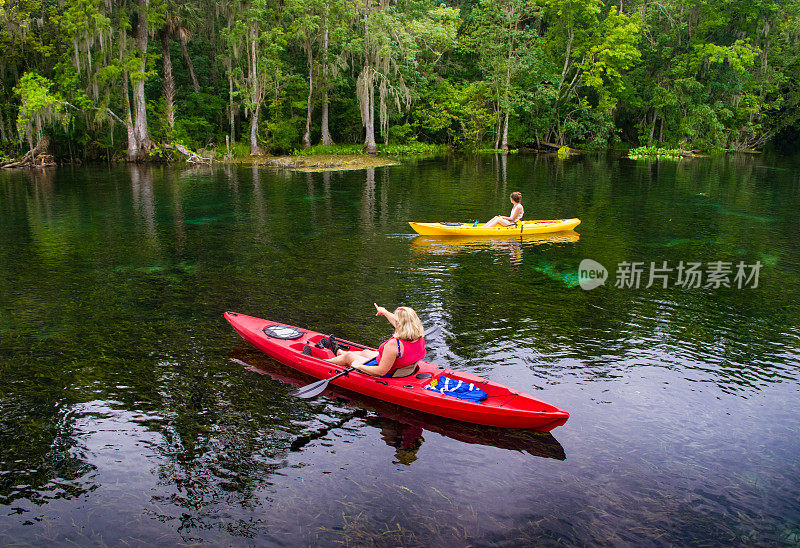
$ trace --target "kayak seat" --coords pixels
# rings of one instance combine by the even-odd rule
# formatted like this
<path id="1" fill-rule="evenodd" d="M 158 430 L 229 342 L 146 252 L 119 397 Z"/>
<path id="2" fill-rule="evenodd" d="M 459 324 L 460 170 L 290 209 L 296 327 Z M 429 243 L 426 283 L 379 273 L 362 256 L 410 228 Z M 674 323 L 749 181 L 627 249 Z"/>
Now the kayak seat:
<path id="1" fill-rule="evenodd" d="M 402 378 L 414 375 L 419 371 L 419 366 L 415 363 L 408 366 L 395 370 L 390 378 Z"/>

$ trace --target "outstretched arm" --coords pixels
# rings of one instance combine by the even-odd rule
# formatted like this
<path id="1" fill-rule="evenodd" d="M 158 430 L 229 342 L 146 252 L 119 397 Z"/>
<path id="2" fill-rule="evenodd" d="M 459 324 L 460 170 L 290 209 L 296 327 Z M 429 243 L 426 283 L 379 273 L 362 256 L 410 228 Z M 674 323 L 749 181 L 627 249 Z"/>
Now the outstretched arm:
<path id="1" fill-rule="evenodd" d="M 396 328 L 397 324 L 397 318 L 394 314 L 383 307 L 378 305 L 374 303 L 376 310 L 376 316 L 382 316 L 386 317 L 389 322 L 390 322 L 392 326 Z"/>

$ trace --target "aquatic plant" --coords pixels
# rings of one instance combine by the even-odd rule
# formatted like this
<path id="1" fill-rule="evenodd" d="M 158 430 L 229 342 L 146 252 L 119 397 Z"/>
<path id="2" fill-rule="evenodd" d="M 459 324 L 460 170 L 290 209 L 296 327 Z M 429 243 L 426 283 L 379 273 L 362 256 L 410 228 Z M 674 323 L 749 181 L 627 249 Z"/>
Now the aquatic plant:
<path id="1" fill-rule="evenodd" d="M 438 145 L 416 142 L 401 144 L 378 145 L 378 154 L 383 155 L 400 156 L 430 154 L 433 155 L 449 153 L 449 147 L 442 145 Z M 363 144 L 350 144 L 348 145 L 317 145 L 305 150 L 295 150 L 293 155 L 359 155 L 364 153 L 364 148 Z"/>
<path id="2" fill-rule="evenodd" d="M 496 149 L 489 148 L 487 149 L 479 149 L 478 151 L 479 153 L 496 154 L 517 154 L 519 151 L 519 149 L 512 149 L 508 150 Z"/>
<path id="3" fill-rule="evenodd" d="M 653 146 L 642 146 L 631 150 L 628 154 L 628 158 L 633 159 L 661 158 L 672 159 L 680 159 L 684 157 L 689 157 L 693 156 L 693 153 L 680 149 L 670 149 Z"/>

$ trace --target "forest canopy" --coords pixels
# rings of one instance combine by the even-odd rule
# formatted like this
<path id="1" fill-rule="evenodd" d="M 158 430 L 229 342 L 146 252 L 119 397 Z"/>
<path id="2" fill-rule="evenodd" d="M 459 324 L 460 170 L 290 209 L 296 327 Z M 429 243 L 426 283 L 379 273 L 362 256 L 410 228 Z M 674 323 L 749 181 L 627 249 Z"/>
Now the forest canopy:
<path id="1" fill-rule="evenodd" d="M 442 144 L 465 149 L 558 146 L 604 149 L 619 143 L 706 151 L 759 149 L 783 132 L 797 135 L 800 116 L 800 0 L 616 0 L 468 0 L 437 3 L 429 0 L 263 0 L 216 2 L 201 0 L 0 0 L 0 150 L 7 155 L 21 154 L 45 139 L 56 158 L 149 160 L 159 157 L 168 144 L 242 156 L 294 152 L 319 144 L 363 144 L 365 152 L 374 152 L 380 144 Z"/>

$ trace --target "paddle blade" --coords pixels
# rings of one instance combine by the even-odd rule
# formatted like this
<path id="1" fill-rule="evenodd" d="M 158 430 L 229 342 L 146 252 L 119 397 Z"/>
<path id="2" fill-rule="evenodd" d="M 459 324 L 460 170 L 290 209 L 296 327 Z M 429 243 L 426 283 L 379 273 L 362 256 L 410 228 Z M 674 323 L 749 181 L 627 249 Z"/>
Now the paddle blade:
<path id="1" fill-rule="evenodd" d="M 302 398 L 311 398 L 316 396 L 323 392 L 326 389 L 330 379 L 324 379 L 302 387 L 292 392 L 291 395 Z"/>
<path id="2" fill-rule="evenodd" d="M 434 338 L 440 334 L 441 328 L 439 325 L 435 325 L 426 331 L 425 331 L 424 335 L 426 340 Z"/>
<path id="3" fill-rule="evenodd" d="M 325 390 L 329 382 L 349 373 L 354 370 L 351 366 L 343 371 L 327 379 L 323 379 L 295 390 L 292 395 L 302 398 L 310 398 L 318 395 Z"/>

